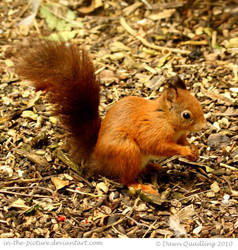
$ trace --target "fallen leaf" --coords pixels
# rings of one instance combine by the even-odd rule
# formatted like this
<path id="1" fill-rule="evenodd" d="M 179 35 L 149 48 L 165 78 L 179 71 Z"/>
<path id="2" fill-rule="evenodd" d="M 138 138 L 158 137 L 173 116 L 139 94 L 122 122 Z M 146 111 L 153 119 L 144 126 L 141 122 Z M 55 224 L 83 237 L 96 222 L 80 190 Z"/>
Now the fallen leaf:
<path id="1" fill-rule="evenodd" d="M 183 221 L 190 218 L 195 214 L 195 211 L 192 203 L 191 205 L 189 205 L 185 207 L 178 211 L 176 215 L 177 215 L 181 222 L 182 221 Z"/>
<path id="2" fill-rule="evenodd" d="M 125 56 L 125 54 L 121 52 L 116 52 L 118 53 L 114 53 L 109 56 L 112 61 L 118 61 L 122 60 Z"/>
<path id="3" fill-rule="evenodd" d="M 220 188 L 217 182 L 216 181 L 214 182 L 210 185 L 211 189 L 214 193 L 218 193 L 220 190 Z"/>
<path id="4" fill-rule="evenodd" d="M 68 185 L 69 185 L 69 181 L 67 180 L 63 180 L 57 177 L 52 177 L 51 180 L 54 185 L 55 185 L 56 189 L 57 190 L 58 190 Z"/>
<path id="5" fill-rule="evenodd" d="M 103 190 L 103 193 L 107 193 L 109 189 L 107 185 L 103 182 L 101 182 L 96 185 L 96 190 L 100 193 L 102 193 Z"/>
<path id="6" fill-rule="evenodd" d="M 14 208 L 29 209 L 30 207 L 25 204 L 25 201 L 20 198 L 14 201 L 14 202 L 10 204 L 10 207 Z"/>
<path id="7" fill-rule="evenodd" d="M 132 50 L 127 46 L 125 45 L 121 42 L 115 41 L 117 42 L 113 42 L 110 46 L 110 50 L 113 52 L 129 51 Z"/>
<path id="8" fill-rule="evenodd" d="M 105 70 L 101 71 L 99 75 L 101 82 L 107 85 L 107 86 L 114 82 L 118 82 L 118 78 L 116 74 L 113 71 L 109 70 Z"/>
<path id="9" fill-rule="evenodd" d="M 21 117 L 30 119 L 35 120 L 37 120 L 38 116 L 38 115 L 34 113 L 35 112 L 28 110 L 26 110 L 22 112 Z"/>
<path id="10" fill-rule="evenodd" d="M 215 197 L 215 193 L 211 191 L 210 191 L 206 193 L 206 195 L 208 198 L 212 198 Z"/>
<path id="11" fill-rule="evenodd" d="M 176 10 L 177 9 L 166 9 L 162 11 L 157 11 L 148 16 L 148 18 L 154 21 L 167 18 L 171 17 Z"/>
<path id="12" fill-rule="evenodd" d="M 3 166 L 0 166 L 0 173 L 2 177 L 3 174 L 9 176 L 7 177 L 12 177 L 13 175 L 13 168 L 9 166 L 5 165 L 1 165 Z"/>
<path id="13" fill-rule="evenodd" d="M 207 173 L 210 173 L 214 171 L 215 170 L 207 166 L 205 168 Z"/>
<path id="14" fill-rule="evenodd" d="M 29 152 L 25 150 L 19 149 L 15 149 L 15 152 L 18 154 L 27 158 L 33 162 L 41 166 L 48 167 L 49 167 L 49 163 L 45 160 L 45 158 L 33 152 Z"/>
<path id="15" fill-rule="evenodd" d="M 123 9 L 123 12 L 126 16 L 131 14 L 132 13 L 138 8 L 144 4 L 141 2 L 135 2 L 134 4 L 130 5 Z"/>
<path id="16" fill-rule="evenodd" d="M 50 122 L 55 125 L 57 124 L 58 118 L 54 116 L 50 116 L 49 119 Z"/>
<path id="17" fill-rule="evenodd" d="M 202 227 L 202 224 L 199 224 L 199 227 L 198 225 L 195 229 L 194 227 L 193 233 L 198 235 L 202 229 L 203 225 Z"/>
<path id="18" fill-rule="evenodd" d="M 238 46 L 238 37 L 234 37 L 236 38 L 232 38 L 227 42 L 226 47 L 229 48 L 237 48 Z"/>
<path id="19" fill-rule="evenodd" d="M 55 41 L 61 41 L 63 39 L 65 41 L 71 40 L 72 39 L 76 36 L 77 32 L 74 30 L 70 31 L 62 31 L 57 33 L 53 33 L 48 36 L 47 39 Z"/>

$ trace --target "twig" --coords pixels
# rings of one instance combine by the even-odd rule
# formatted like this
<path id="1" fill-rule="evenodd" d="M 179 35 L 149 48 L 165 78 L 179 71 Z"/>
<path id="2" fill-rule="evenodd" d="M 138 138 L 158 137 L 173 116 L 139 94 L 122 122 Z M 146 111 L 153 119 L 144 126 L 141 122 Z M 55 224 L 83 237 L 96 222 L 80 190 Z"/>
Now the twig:
<path id="1" fill-rule="evenodd" d="M 167 50 L 168 51 L 175 52 L 173 53 L 189 54 L 192 52 L 188 50 L 186 50 L 178 49 L 166 47 L 160 46 L 155 45 L 150 43 L 145 39 L 138 35 L 136 31 L 131 28 L 126 22 L 125 18 L 121 17 L 123 18 L 120 18 L 120 23 L 126 30 L 129 33 L 141 42 L 145 46 L 153 49 L 162 51 L 162 52 Z"/>
<path id="2" fill-rule="evenodd" d="M 186 159 L 186 158 L 179 157 L 178 160 L 181 162 L 196 166 L 202 167 L 206 167 L 207 166 L 198 162 L 194 162 Z"/>
<path id="3" fill-rule="evenodd" d="M 223 163 L 220 163 L 220 166 L 223 167 L 228 168 L 228 169 L 237 171 L 238 169 L 238 168 L 231 166 L 228 165 Z"/>
<path id="4" fill-rule="evenodd" d="M 213 49 L 216 48 L 217 44 L 217 31 L 213 31 L 212 34 L 212 38 L 211 45 Z"/>
<path id="5" fill-rule="evenodd" d="M 123 9 L 123 11 L 124 15 L 128 16 L 129 15 L 135 11 L 135 10 L 143 5 L 143 3 L 139 2 L 135 2 L 135 3 Z"/>
<path id="6" fill-rule="evenodd" d="M 157 218 L 149 227 L 142 237 L 142 238 L 146 238 L 145 237 L 149 232 L 150 231 L 152 230 L 150 229 L 154 229 L 154 226 L 158 220 Z"/>
<path id="7" fill-rule="evenodd" d="M 201 67 L 201 65 L 197 64 L 183 64 L 179 65 L 172 65 L 176 68 L 186 68 L 197 67 Z"/>
<path id="8" fill-rule="evenodd" d="M 51 196 L 42 195 L 34 194 L 36 195 L 32 194 L 25 194 L 11 191 L 1 190 L 0 189 L 0 193 L 13 195 L 22 196 L 28 197 L 43 198 L 51 198 Z"/>
<path id="9" fill-rule="evenodd" d="M 40 181 L 42 180 L 39 178 L 33 178 L 31 179 L 19 179 L 5 182 L 1 182 L 0 185 L 0 187 L 8 186 L 14 184 L 30 183 Z"/>
<path id="10" fill-rule="evenodd" d="M 228 182 L 228 180 L 224 175 L 222 179 L 224 179 L 228 184 L 231 194 L 235 196 L 238 196 L 238 191 L 232 189 L 230 182 L 229 180 Z"/>
<path id="11" fill-rule="evenodd" d="M 161 165 L 165 165 L 170 162 L 178 158 L 178 156 L 172 156 L 172 157 L 164 159 L 164 160 L 159 161 L 160 166 Z"/>
<path id="12" fill-rule="evenodd" d="M 75 190 L 68 188 L 65 189 L 70 192 L 77 193 L 90 196 L 95 198 L 99 197 L 103 197 L 103 195 L 97 195 L 90 193 L 83 192 L 78 190 Z"/>
<path id="13" fill-rule="evenodd" d="M 40 189 L 51 193 L 52 195 L 54 192 L 54 191 L 50 189 L 43 187 L 35 186 L 32 186 L 28 187 L 6 187 L 3 189 L 10 190 L 15 190 L 13 189 L 17 190 L 18 188 L 18 190 L 31 189 Z"/>
<path id="14" fill-rule="evenodd" d="M 146 1 L 148 0 L 142 0 L 140 1 L 144 3 L 144 5 L 146 5 L 148 9 L 152 10 L 152 6 Z"/>
<path id="15" fill-rule="evenodd" d="M 162 9 L 166 9 L 177 8 L 181 7 L 186 4 L 187 1 L 183 1 L 179 0 L 180 1 L 175 2 L 177 1 L 173 2 L 175 1 L 164 3 L 157 3 L 152 5 L 152 9 L 155 10 Z"/>
<path id="16" fill-rule="evenodd" d="M 3 223 L 8 224 L 8 222 L 3 220 L 0 220 L 0 223 Z"/>
<path id="17" fill-rule="evenodd" d="M 38 26 L 38 24 L 35 18 L 33 21 L 34 25 L 34 26 L 36 30 L 39 35 L 40 36 L 41 36 L 41 32 Z"/>
<path id="18" fill-rule="evenodd" d="M 112 229 L 117 233 L 125 238 L 128 238 L 128 236 L 124 234 L 115 228 L 115 226 L 112 226 Z"/>
<path id="19" fill-rule="evenodd" d="M 199 195 L 207 193 L 211 191 L 211 189 L 209 189 L 207 190 L 193 194 L 179 199 L 177 200 L 180 201 L 187 199 L 190 199 L 191 197 L 198 196 L 199 199 L 201 199 L 199 196 Z"/>
<path id="20" fill-rule="evenodd" d="M 140 226 L 144 226 L 148 228 L 150 228 L 150 226 L 144 223 L 137 222 L 136 220 L 127 215 L 126 218 L 130 219 L 132 221 L 137 225 Z"/>
<path id="21" fill-rule="evenodd" d="M 133 212 L 135 207 L 140 199 L 141 198 L 137 198 L 135 201 L 134 205 L 133 206 L 130 210 L 128 214 L 126 215 L 125 215 L 121 218 L 115 222 L 109 225 L 104 226 L 99 228 L 94 229 L 86 233 L 89 234 L 95 232 L 100 232 L 105 230 L 111 227 L 113 227 L 119 224 L 123 221 L 124 221 L 125 217 L 126 219 L 128 215 L 129 217 Z"/>

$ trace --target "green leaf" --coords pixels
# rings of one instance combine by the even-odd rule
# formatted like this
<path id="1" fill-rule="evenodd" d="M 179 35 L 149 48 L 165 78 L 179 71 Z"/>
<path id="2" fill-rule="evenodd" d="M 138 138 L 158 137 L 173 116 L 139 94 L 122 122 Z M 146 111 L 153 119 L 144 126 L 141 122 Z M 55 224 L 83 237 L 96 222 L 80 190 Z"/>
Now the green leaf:
<path id="1" fill-rule="evenodd" d="M 75 31 L 63 31 L 59 33 L 60 36 L 66 41 L 67 41 L 74 38 L 76 36 L 77 32 Z"/>
<path id="2" fill-rule="evenodd" d="M 55 29 L 57 25 L 58 19 L 55 15 L 50 12 L 49 8 L 44 5 L 42 5 L 40 9 L 40 13 L 41 17 L 45 19 L 47 24 L 48 24 L 49 28 L 53 30 L 54 29 Z"/>
<path id="3" fill-rule="evenodd" d="M 66 19 L 72 21 L 76 19 L 76 14 L 72 11 L 68 9 L 66 13 Z"/>
<path id="4" fill-rule="evenodd" d="M 77 32 L 73 30 L 71 31 L 62 31 L 57 33 L 53 33 L 47 37 L 45 37 L 46 39 L 54 41 L 67 41 L 72 39 L 76 36 Z"/>
<path id="5" fill-rule="evenodd" d="M 72 31 L 72 28 L 75 27 L 82 28 L 83 24 L 80 22 L 74 21 L 76 18 L 76 14 L 72 11 L 68 9 L 66 9 L 65 16 L 67 17 L 60 17 L 51 12 L 51 5 L 42 5 L 40 9 L 40 14 L 42 18 L 44 18 L 47 24 L 51 30 L 55 30 L 60 32 L 58 33 L 54 33 L 52 34 L 48 37 L 45 39 L 56 40 L 64 40 L 66 41 L 70 39 L 74 38 L 77 32 L 76 31 Z"/>
<path id="6" fill-rule="evenodd" d="M 64 20 L 58 20 L 56 27 L 56 30 L 61 31 L 70 31 L 72 28 L 70 24 L 65 22 Z"/>

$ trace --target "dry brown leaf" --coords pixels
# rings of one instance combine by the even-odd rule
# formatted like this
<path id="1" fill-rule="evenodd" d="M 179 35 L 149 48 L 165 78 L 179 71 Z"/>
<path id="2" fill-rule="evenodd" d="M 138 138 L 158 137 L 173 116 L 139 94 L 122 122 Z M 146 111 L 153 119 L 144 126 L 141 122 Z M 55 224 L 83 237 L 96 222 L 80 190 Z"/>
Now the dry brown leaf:
<path id="1" fill-rule="evenodd" d="M 15 152 L 18 154 L 27 158 L 33 162 L 41 166 L 45 167 L 49 167 L 49 163 L 45 160 L 45 158 L 41 156 L 34 153 L 35 152 L 30 152 L 20 149 L 15 149 Z"/>
<path id="2" fill-rule="evenodd" d="M 127 16 L 134 12 L 137 8 L 141 7 L 143 4 L 142 2 L 135 2 L 135 3 L 123 9 L 123 13 Z"/>
<path id="3" fill-rule="evenodd" d="M 52 177 L 51 180 L 54 185 L 55 185 L 56 189 L 57 190 L 58 190 L 68 185 L 69 185 L 69 181 L 67 180 L 63 180 L 57 177 Z"/>
<path id="4" fill-rule="evenodd" d="M 166 9 L 162 11 L 159 11 L 155 12 L 148 16 L 148 18 L 154 21 L 167 18 L 171 17 L 176 10 L 177 9 Z"/>
<path id="5" fill-rule="evenodd" d="M 11 203 L 10 207 L 15 208 L 25 209 L 23 210 L 28 209 L 31 208 L 25 204 L 25 201 L 20 198 Z"/>
<path id="6" fill-rule="evenodd" d="M 227 42 L 226 47 L 229 48 L 237 48 L 238 46 L 238 37 L 233 37 L 235 38 L 232 38 Z"/>
<path id="7" fill-rule="evenodd" d="M 211 189 L 214 193 L 218 193 L 220 190 L 220 188 L 217 182 L 216 181 L 214 182 L 210 185 Z"/>
<path id="8" fill-rule="evenodd" d="M 177 215 L 180 220 L 183 221 L 192 217 L 195 213 L 194 207 L 192 203 L 191 205 L 189 205 L 183 208 L 177 212 Z"/>
<path id="9" fill-rule="evenodd" d="M 107 85 L 109 85 L 114 82 L 118 82 L 118 78 L 114 72 L 110 70 L 102 70 L 104 71 L 100 72 L 99 76 L 101 81 L 102 82 Z"/>
<path id="10" fill-rule="evenodd" d="M 203 226 L 201 225 L 203 224 L 199 224 L 195 229 L 194 227 L 193 233 L 198 235 L 201 231 Z"/>
<path id="11" fill-rule="evenodd" d="M 106 193 L 108 193 L 109 189 L 107 185 L 105 184 L 107 183 L 101 182 L 97 184 L 96 188 L 99 194 Z"/>
<path id="12" fill-rule="evenodd" d="M 121 42 L 115 41 L 117 42 L 113 42 L 110 46 L 110 50 L 113 52 L 129 51 L 132 50 L 127 46 L 125 45 Z"/>
<path id="13" fill-rule="evenodd" d="M 38 116 L 38 115 L 34 113 L 35 112 L 28 110 L 26 110 L 22 112 L 21 117 L 30 119 L 35 120 L 37 120 Z"/>

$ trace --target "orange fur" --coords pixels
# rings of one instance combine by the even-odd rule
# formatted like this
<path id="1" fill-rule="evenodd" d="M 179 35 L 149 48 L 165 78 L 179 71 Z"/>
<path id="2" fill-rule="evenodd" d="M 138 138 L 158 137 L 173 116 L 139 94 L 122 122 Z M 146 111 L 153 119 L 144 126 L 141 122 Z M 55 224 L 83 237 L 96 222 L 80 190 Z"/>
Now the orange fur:
<path id="1" fill-rule="evenodd" d="M 94 66 L 86 51 L 82 48 L 78 49 L 76 46 L 62 42 L 48 41 L 42 41 L 38 42 L 33 42 L 29 48 L 22 48 L 16 58 L 16 73 L 25 79 L 32 81 L 37 90 L 45 90 L 49 93 L 47 97 L 50 102 L 57 105 L 55 113 L 59 116 L 62 123 L 72 135 L 68 144 L 72 149 L 73 154 L 78 158 L 89 158 L 92 152 L 97 139 L 98 132 L 100 127 L 100 119 L 98 110 L 99 100 L 99 94 L 100 88 L 95 76 Z"/>
<path id="2" fill-rule="evenodd" d="M 95 159 L 100 163 L 99 166 L 106 175 L 118 177 L 122 183 L 129 184 L 134 183 L 139 173 L 143 170 L 142 159 L 146 155 L 150 156 L 165 157 L 176 155 L 181 155 L 191 160 L 196 160 L 198 156 L 196 152 L 189 146 L 185 136 L 189 133 L 193 131 L 193 126 L 203 126 L 205 121 L 201 107 L 197 100 L 186 90 L 179 89 L 175 102 L 176 106 L 171 108 L 166 98 L 168 90 L 163 93 L 162 96 L 155 100 L 149 100 L 139 97 L 125 97 L 112 106 L 102 123 L 94 153 Z M 180 111 L 186 110 L 187 108 L 194 113 L 195 119 L 191 124 L 181 123 Z"/>
<path id="3" fill-rule="evenodd" d="M 189 145 L 186 138 L 189 133 L 199 130 L 205 125 L 205 121 L 201 105 L 189 92 L 181 79 L 175 78 L 171 81 L 168 88 L 164 90 L 161 96 L 155 100 L 149 100 L 139 97 L 125 97 L 111 107 L 101 124 L 98 112 L 99 98 L 99 86 L 94 73 L 94 67 L 84 49 L 77 50 L 76 46 L 66 44 L 62 42 L 40 42 L 40 46 L 34 46 L 28 51 L 20 55 L 16 65 L 17 73 L 27 79 L 32 81 L 37 89 L 46 89 L 50 94 L 49 101 L 58 105 L 57 112 L 66 128 L 71 132 L 75 150 L 79 152 L 78 159 L 91 157 L 95 163 L 96 168 L 105 175 L 117 179 L 127 185 L 137 186 L 136 179 L 151 157 L 167 157 L 175 155 L 181 155 L 191 160 L 197 160 L 198 152 L 195 146 Z M 150 188 L 139 186 L 143 189 L 153 193 Z M 190 119 L 184 118 L 184 112 L 189 114 Z"/>

